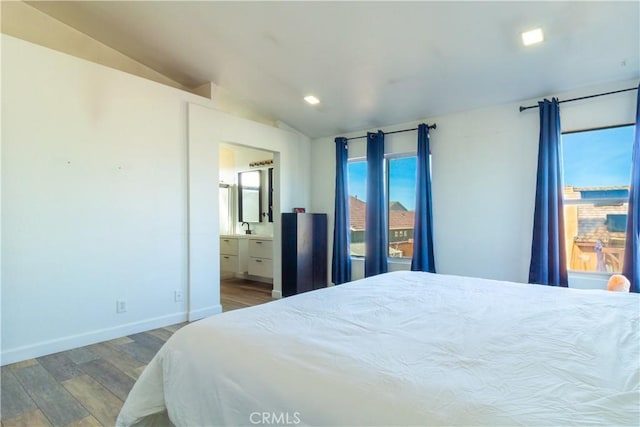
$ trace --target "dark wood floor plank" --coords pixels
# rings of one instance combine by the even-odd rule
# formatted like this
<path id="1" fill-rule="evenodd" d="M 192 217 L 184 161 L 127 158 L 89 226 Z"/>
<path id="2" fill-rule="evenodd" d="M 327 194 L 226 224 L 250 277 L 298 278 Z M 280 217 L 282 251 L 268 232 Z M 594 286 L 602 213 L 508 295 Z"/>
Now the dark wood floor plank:
<path id="1" fill-rule="evenodd" d="M 102 424 L 106 426 L 110 426 L 115 425 L 116 419 L 123 404 L 121 400 L 95 380 L 88 375 L 82 375 L 62 383 L 65 388 Z"/>
<path id="2" fill-rule="evenodd" d="M 135 382 L 135 380 L 117 368 L 112 364 L 104 360 L 100 359 L 79 365 L 82 370 L 93 378 L 112 393 L 123 401 L 124 401 Z"/>
<path id="3" fill-rule="evenodd" d="M 99 355 L 102 359 L 107 361 L 119 369 L 126 374 L 135 379 L 137 378 L 137 369 L 144 365 L 144 364 L 126 353 L 120 350 L 119 346 L 115 346 L 108 343 L 98 343 L 100 344 L 95 344 L 88 347 L 91 351 Z"/>
<path id="4" fill-rule="evenodd" d="M 36 410 L 31 411 L 10 419 L 4 420 L 2 422 L 3 427 L 50 427 L 51 424 L 40 410 L 36 408 Z"/>
<path id="5" fill-rule="evenodd" d="M 13 369 L 17 369 L 25 367 L 32 366 L 38 364 L 37 360 L 35 359 L 28 359 L 23 361 L 11 364 L 6 366 L 6 368 Z"/>
<path id="6" fill-rule="evenodd" d="M 42 366 L 37 365 L 27 367 L 14 370 L 15 376 L 38 407 L 52 424 L 56 426 L 64 426 L 85 417 L 90 415 Z"/>
<path id="7" fill-rule="evenodd" d="M 137 343 L 144 345 L 156 352 L 160 349 L 165 342 L 159 338 L 145 332 L 144 333 L 140 333 L 128 336 Z"/>
<path id="8" fill-rule="evenodd" d="M 62 353 L 57 353 L 42 357 L 37 359 L 41 366 L 43 366 L 58 382 L 65 381 L 74 377 L 82 374 L 82 372 L 72 360 Z"/>
<path id="9" fill-rule="evenodd" d="M 14 418 L 26 413 L 37 409 L 36 405 L 23 388 L 9 368 L 3 367 L 1 371 L 1 407 L 1 414 L 2 420 Z"/>
<path id="10" fill-rule="evenodd" d="M 178 324 L 168 326 L 164 328 L 172 332 L 175 332 L 189 323 L 187 322 L 183 322 Z"/>
<path id="11" fill-rule="evenodd" d="M 134 341 L 130 338 L 126 336 L 125 336 L 123 337 L 122 337 L 110 340 L 105 342 L 107 344 L 115 345 L 119 345 L 132 342 Z"/>
<path id="12" fill-rule="evenodd" d="M 166 342 L 173 334 L 172 332 L 168 330 L 163 328 L 158 328 L 160 329 L 156 329 L 149 331 L 148 332 L 148 333 Z"/>
<path id="13" fill-rule="evenodd" d="M 133 341 L 135 342 L 125 344 L 118 346 L 118 349 L 126 353 L 137 360 L 144 364 L 148 364 L 155 355 L 157 351 L 143 344 Z"/>
<path id="14" fill-rule="evenodd" d="M 100 356 L 87 349 L 85 346 L 80 348 L 74 349 L 67 351 L 63 353 L 75 364 L 80 364 L 95 360 L 100 358 Z"/>

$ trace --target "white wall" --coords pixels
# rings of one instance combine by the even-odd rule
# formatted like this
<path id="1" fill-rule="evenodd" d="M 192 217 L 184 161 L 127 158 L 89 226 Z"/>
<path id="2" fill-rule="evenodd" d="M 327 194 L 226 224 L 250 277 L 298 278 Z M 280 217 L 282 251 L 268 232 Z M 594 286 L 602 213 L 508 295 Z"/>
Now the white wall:
<path id="1" fill-rule="evenodd" d="M 2 39 L 2 181 L 2 264 L 2 364 L 17 360 L 185 320 L 187 303 L 174 301 L 174 291 L 187 292 L 187 140 L 187 101 L 196 102 L 200 97 L 4 35 Z M 116 299 L 126 300 L 127 313 L 116 314 Z"/>
<path id="2" fill-rule="evenodd" d="M 192 295 L 199 301 L 209 301 L 219 298 L 219 263 L 210 263 L 211 259 L 219 260 L 219 245 L 210 243 L 219 241 L 217 184 L 219 175 L 219 147 L 221 143 L 236 144 L 274 152 L 274 185 L 280 191 L 274 191 L 274 214 L 273 235 L 274 257 L 274 297 L 281 297 L 281 225 L 279 220 L 281 212 L 287 212 L 295 206 L 310 206 L 310 189 L 311 149 L 309 139 L 298 133 L 280 129 L 249 121 L 197 105 L 190 104 L 189 109 L 189 220 L 190 283 Z M 191 309 L 205 313 L 209 313 L 209 308 L 193 305 Z"/>
<path id="3" fill-rule="evenodd" d="M 538 132 L 538 109 L 533 109 L 520 113 L 517 106 L 537 104 L 538 99 L 438 117 L 383 128 L 384 131 L 410 128 L 421 122 L 437 123 L 437 129 L 431 131 L 432 164 L 432 178 L 435 258 L 437 271 L 442 273 L 526 282 L 528 277 L 536 179 Z M 634 122 L 636 91 L 560 105 L 563 131 L 630 123 Z M 335 171 L 334 141 L 332 137 L 312 141 L 312 156 L 314 160 L 312 172 L 312 209 L 330 213 L 329 228 L 333 230 Z M 416 132 L 410 132 L 385 136 L 386 152 L 415 151 Z M 565 93 L 548 95 L 566 99 L 606 91 L 637 86 L 638 81 L 626 81 Z M 349 141 L 349 158 L 365 156 L 365 139 Z M 353 279 L 362 277 L 363 269 L 360 261 L 354 260 Z M 364 134 L 364 130 L 343 136 L 358 136 Z M 406 264 L 391 267 L 408 269 Z"/>
<path id="4" fill-rule="evenodd" d="M 237 184 L 237 177 L 235 167 L 236 162 L 235 159 L 235 153 L 234 146 L 226 144 L 220 144 L 219 155 L 219 182 L 224 184 L 233 185 Z"/>
<path id="5" fill-rule="evenodd" d="M 290 169 L 283 173 L 282 204 L 288 206 L 309 201 L 309 142 L 295 136 L 295 143 L 275 141 L 283 131 L 263 125 L 216 112 L 196 104 L 212 107 L 212 101 L 2 34 L 2 288 L 1 292 L 2 364 L 9 363 L 220 312 L 219 285 L 219 268 L 217 225 L 218 146 L 210 143 L 210 126 L 225 130 L 225 138 L 268 150 L 272 142 Z M 215 204 L 198 206 L 196 196 L 188 203 L 188 184 L 194 196 L 201 188 L 215 198 Z M 127 300 L 127 313 L 116 314 L 117 299 Z M 209 237 L 201 225 L 212 223 L 217 232 Z M 174 302 L 174 290 L 183 291 L 185 301 Z M 195 139 L 211 150 L 197 149 Z M 195 110 L 197 118 L 189 118 L 189 110 Z M 239 130 L 240 138 L 233 138 L 234 130 Z M 198 247 L 206 247 L 205 257 Z"/>

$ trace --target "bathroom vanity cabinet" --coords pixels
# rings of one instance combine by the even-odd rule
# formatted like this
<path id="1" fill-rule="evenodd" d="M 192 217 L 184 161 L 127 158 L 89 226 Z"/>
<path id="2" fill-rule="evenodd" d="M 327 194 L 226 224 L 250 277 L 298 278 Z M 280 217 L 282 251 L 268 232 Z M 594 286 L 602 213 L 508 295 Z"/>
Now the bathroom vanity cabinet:
<path id="1" fill-rule="evenodd" d="M 273 279 L 273 246 L 272 237 L 268 236 L 242 235 L 235 235 L 233 236 L 220 236 L 220 265 L 221 277 L 229 277 L 246 278 L 250 276 L 263 279 Z"/>
<path id="2" fill-rule="evenodd" d="M 248 238 L 248 274 L 251 276 L 256 276 L 268 278 L 273 278 L 273 243 L 271 238 Z"/>

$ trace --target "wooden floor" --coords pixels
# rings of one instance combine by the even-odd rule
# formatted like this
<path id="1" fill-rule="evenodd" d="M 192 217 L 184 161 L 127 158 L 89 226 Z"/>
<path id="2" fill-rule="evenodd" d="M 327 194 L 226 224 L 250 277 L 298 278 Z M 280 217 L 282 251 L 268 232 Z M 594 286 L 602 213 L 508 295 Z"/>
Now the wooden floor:
<path id="1" fill-rule="evenodd" d="M 221 303 L 224 311 L 227 311 L 250 306 L 261 304 L 272 300 L 271 292 L 272 288 L 272 284 L 267 284 L 259 282 L 239 279 L 229 279 L 221 281 Z"/>
<path id="2" fill-rule="evenodd" d="M 55 354 L 8 365 L 1 368 L 1 427 L 23 426 L 28 427 L 51 426 L 113 426 L 120 409 L 130 390 L 144 368 L 168 338 L 187 323 L 182 323 Z M 260 304 L 271 300 L 271 284 L 237 280 L 224 280 L 221 284 L 221 303 L 224 311 Z"/>

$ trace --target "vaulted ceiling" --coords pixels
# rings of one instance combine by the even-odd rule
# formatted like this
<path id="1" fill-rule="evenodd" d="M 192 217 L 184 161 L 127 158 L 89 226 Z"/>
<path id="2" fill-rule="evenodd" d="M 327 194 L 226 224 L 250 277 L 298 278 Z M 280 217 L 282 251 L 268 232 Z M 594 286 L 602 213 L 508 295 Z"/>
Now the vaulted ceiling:
<path id="1" fill-rule="evenodd" d="M 28 2 L 36 8 L 191 88 L 212 80 L 263 113 L 283 121 L 312 137 L 326 136 L 527 99 L 601 83 L 640 78 L 640 2 L 517 2 L 325 2 L 87 1 L 53 2 Z M 545 42 L 525 48 L 520 41 L 520 32 L 537 27 L 544 29 Z M 312 93 L 322 102 L 309 107 L 302 98 Z"/>

